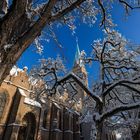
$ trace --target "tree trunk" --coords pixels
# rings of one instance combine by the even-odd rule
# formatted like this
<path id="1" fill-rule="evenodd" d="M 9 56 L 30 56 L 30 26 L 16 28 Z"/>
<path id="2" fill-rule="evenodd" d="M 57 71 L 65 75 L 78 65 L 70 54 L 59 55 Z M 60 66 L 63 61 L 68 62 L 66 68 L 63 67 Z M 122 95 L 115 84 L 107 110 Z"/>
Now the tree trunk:
<path id="1" fill-rule="evenodd" d="M 0 85 L 1 85 L 4 79 L 9 75 L 10 71 L 11 70 L 13 65 L 11 64 L 4 64 L 6 65 L 2 65 L 0 68 Z"/>

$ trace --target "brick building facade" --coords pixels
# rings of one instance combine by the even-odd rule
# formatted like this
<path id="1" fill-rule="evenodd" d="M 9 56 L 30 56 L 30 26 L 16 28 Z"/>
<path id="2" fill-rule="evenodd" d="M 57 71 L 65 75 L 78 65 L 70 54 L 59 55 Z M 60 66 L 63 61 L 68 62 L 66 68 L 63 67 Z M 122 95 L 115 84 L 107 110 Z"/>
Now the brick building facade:
<path id="1" fill-rule="evenodd" d="M 30 98 L 30 94 L 34 91 L 30 90 L 33 88 L 29 82 L 28 77 L 26 72 L 26 68 L 22 69 L 24 70 L 19 70 L 17 69 L 13 76 L 10 75 L 5 79 L 0 88 L 0 139 L 3 140 L 58 140 L 80 140 L 81 135 L 80 132 L 80 125 L 79 120 L 80 112 L 77 111 L 77 109 L 70 110 L 67 106 L 56 100 L 55 101 L 55 97 L 48 98 L 47 103 L 41 104 L 39 102 L 35 101 Z M 64 94 L 63 100 L 65 101 L 68 95 Z"/>

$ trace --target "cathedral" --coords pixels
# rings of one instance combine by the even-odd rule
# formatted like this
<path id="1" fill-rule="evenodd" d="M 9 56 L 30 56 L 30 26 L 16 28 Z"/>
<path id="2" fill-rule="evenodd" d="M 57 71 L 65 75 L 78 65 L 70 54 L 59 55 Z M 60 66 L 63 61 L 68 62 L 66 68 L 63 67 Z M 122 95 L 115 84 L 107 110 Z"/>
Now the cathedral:
<path id="1" fill-rule="evenodd" d="M 29 78 L 27 74 L 27 69 L 26 67 L 22 70 L 16 67 L 15 67 L 11 70 L 11 74 L 5 79 L 0 88 L 0 139 L 3 140 L 36 140 L 34 139 L 43 140 L 79 140 L 81 139 L 80 126 L 79 120 L 81 108 L 82 106 L 81 99 L 83 95 L 82 94 L 82 93 L 76 97 L 80 99 L 76 106 L 75 104 L 72 109 L 69 109 L 69 105 L 72 103 L 65 103 L 68 97 L 68 93 L 64 93 L 62 97 L 58 100 L 57 97 L 49 97 L 47 101 L 46 102 L 48 103 L 40 103 L 30 98 L 30 94 L 33 92 L 31 83 L 29 82 Z"/>
<path id="2" fill-rule="evenodd" d="M 52 96 L 48 96 L 47 100 L 40 102 L 30 97 L 34 92 L 34 85 L 30 82 L 30 78 L 27 74 L 27 67 L 20 69 L 14 66 L 9 75 L 3 82 L 0 88 L 0 140 L 90 140 L 91 128 L 91 124 L 82 124 L 81 126 L 80 119 L 83 108 L 83 100 L 86 94 L 81 88 L 75 85 L 77 88 L 78 92 L 75 96 L 75 103 L 73 100 L 69 100 L 69 93 L 66 91 L 61 95 L 56 94 Z M 72 71 L 84 81 L 85 85 L 88 85 L 87 74 L 86 70 L 79 58 L 79 54 L 78 54 Z M 105 140 L 116 140 L 112 137 Z M 81 76 L 77 74 L 82 74 Z"/>

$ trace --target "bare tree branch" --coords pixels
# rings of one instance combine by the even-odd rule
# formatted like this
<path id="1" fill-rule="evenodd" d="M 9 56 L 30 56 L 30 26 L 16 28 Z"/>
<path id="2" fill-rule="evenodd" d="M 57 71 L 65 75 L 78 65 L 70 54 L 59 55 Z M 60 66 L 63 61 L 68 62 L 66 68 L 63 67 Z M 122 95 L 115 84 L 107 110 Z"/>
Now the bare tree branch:
<path id="1" fill-rule="evenodd" d="M 139 103 L 135 103 L 130 105 L 122 105 L 115 108 L 111 110 L 106 112 L 100 116 L 99 120 L 100 122 L 108 118 L 109 117 L 113 116 L 113 115 L 123 111 L 130 110 L 138 108 L 140 108 L 140 102 L 137 102 Z"/>
<path id="2" fill-rule="evenodd" d="M 98 104 L 102 104 L 102 102 L 101 98 L 90 91 L 87 87 L 81 80 L 80 78 L 73 73 L 69 73 L 69 74 L 62 78 L 63 79 L 58 80 L 59 85 L 60 84 L 67 80 L 71 78 L 75 80 L 75 82 L 77 82 L 87 94 L 91 96 L 97 103 Z"/>

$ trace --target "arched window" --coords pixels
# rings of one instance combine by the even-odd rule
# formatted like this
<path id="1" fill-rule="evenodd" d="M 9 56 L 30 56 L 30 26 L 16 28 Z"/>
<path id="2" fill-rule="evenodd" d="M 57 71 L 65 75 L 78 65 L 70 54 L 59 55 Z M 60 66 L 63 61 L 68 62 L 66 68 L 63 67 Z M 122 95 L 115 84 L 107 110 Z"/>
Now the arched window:
<path id="1" fill-rule="evenodd" d="M 46 110 L 45 109 L 43 118 L 43 122 L 42 126 L 45 128 L 47 128 L 47 120 L 48 110 Z"/>
<path id="2" fill-rule="evenodd" d="M 36 125 L 36 120 L 35 116 L 32 112 L 28 112 L 27 115 L 26 113 L 22 120 L 22 125 L 19 130 L 18 139 L 19 140 L 35 140 L 34 137 L 35 137 Z"/>
<path id="3" fill-rule="evenodd" d="M 0 94 L 0 118 L 1 118 L 3 113 L 6 102 L 7 97 L 6 96 L 5 92 L 1 93 Z"/>
<path id="4" fill-rule="evenodd" d="M 61 110 L 59 108 L 57 111 L 57 119 L 58 123 L 57 126 L 58 124 L 57 128 L 61 130 L 62 126 L 62 117 Z"/>

